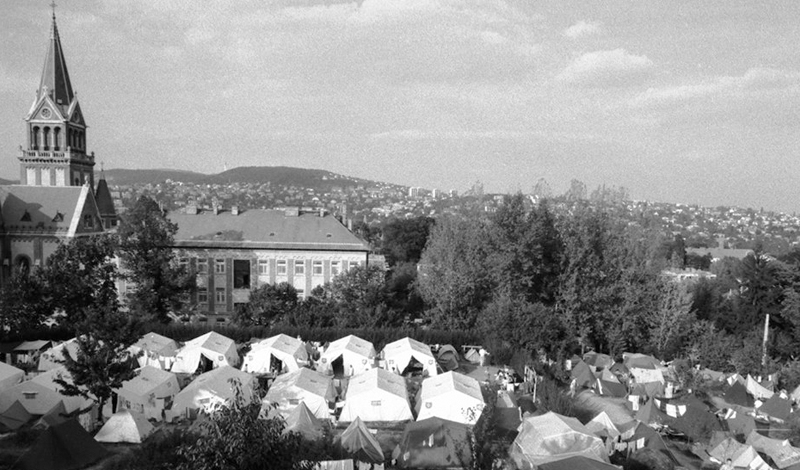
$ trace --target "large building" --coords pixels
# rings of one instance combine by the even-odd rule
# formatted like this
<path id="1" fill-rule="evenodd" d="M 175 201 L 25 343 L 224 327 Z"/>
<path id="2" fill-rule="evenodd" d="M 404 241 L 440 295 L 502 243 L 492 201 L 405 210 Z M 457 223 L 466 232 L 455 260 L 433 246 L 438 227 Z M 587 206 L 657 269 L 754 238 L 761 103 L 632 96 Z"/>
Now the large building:
<path id="1" fill-rule="evenodd" d="M 53 15 L 48 48 L 40 80 L 32 106 L 25 117 L 26 129 L 25 145 L 20 145 L 20 185 L 0 186 L 0 254 L 2 258 L 2 274 L 5 279 L 14 267 L 25 269 L 42 264 L 55 250 L 61 241 L 80 236 L 88 236 L 103 232 L 104 228 L 116 225 L 116 215 L 108 188 L 102 178 L 96 189 L 94 176 L 95 156 L 87 151 L 87 125 L 70 80 L 54 14 Z"/>

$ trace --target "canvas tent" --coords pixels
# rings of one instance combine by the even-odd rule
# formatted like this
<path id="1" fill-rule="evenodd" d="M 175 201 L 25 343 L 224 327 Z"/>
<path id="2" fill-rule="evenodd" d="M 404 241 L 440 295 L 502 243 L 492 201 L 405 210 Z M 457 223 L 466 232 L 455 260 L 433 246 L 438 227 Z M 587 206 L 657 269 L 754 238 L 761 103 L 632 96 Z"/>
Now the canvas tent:
<path id="1" fill-rule="evenodd" d="M 33 426 L 34 429 L 46 429 L 64 422 L 70 419 L 67 415 L 63 401 L 59 401 L 55 406 L 44 414 Z"/>
<path id="2" fill-rule="evenodd" d="M 70 413 L 79 409 L 84 409 L 92 406 L 92 401 L 78 396 L 66 396 L 59 393 L 60 387 L 52 380 L 60 374 L 69 377 L 62 365 L 62 369 L 55 369 L 24 382 L 18 384 L 0 393 L 0 409 L 6 409 L 18 400 L 28 412 L 35 416 L 41 416 L 47 413 L 62 401 L 65 407 L 65 411 Z"/>
<path id="3" fill-rule="evenodd" d="M 722 398 L 729 404 L 752 408 L 754 405 L 754 400 L 748 393 L 744 385 L 737 381 L 736 381 L 726 389 Z"/>
<path id="4" fill-rule="evenodd" d="M 673 454 L 670 452 L 661 436 L 655 429 L 640 421 L 633 421 L 620 426 L 621 433 L 619 451 L 633 452 L 645 448 L 651 449 L 661 452 L 670 458 L 671 461 L 676 465 L 680 464 Z"/>
<path id="5" fill-rule="evenodd" d="M 581 360 L 574 364 L 571 373 L 571 377 L 575 384 L 579 388 L 586 388 L 594 386 L 596 378 L 590 367 L 583 361 Z"/>
<path id="6" fill-rule="evenodd" d="M 772 390 L 765 387 L 759 382 L 752 377 L 753 376 L 748 375 L 745 384 L 747 391 L 754 397 L 762 400 L 771 398 L 774 393 Z"/>
<path id="7" fill-rule="evenodd" d="M 272 372 L 273 370 L 290 372 L 295 371 L 308 362 L 308 355 L 304 342 L 284 334 L 280 334 L 261 341 L 252 345 L 250 352 L 246 356 L 242 368 L 245 372 L 262 374 Z"/>
<path id="8" fill-rule="evenodd" d="M 752 446 L 757 451 L 770 457 L 778 468 L 782 469 L 800 464 L 800 449 L 793 447 L 788 440 L 771 439 L 758 433 L 754 429 L 747 437 L 746 444 Z"/>
<path id="9" fill-rule="evenodd" d="M 352 335 L 350 335 L 332 342 L 320 357 L 319 366 L 322 372 L 327 372 L 337 375 L 341 375 L 352 376 L 373 368 L 376 352 L 372 343 Z"/>
<path id="10" fill-rule="evenodd" d="M 416 402 L 417 419 L 421 420 L 431 417 L 437 417 L 467 424 L 475 424 L 480 416 L 484 406 L 483 396 L 478 381 L 465 375 L 451 371 L 434 377 L 429 377 L 423 381 Z"/>
<path id="11" fill-rule="evenodd" d="M 253 376 L 227 365 L 223 366 L 200 375 L 173 398 L 172 410 L 179 413 L 185 413 L 198 410 L 208 411 L 232 398 L 234 389 L 229 381 L 234 379 L 239 381 L 245 398 L 252 393 L 255 380 Z"/>
<path id="12" fill-rule="evenodd" d="M 62 423 L 46 429 L 34 444 L 20 459 L 17 463 L 17 467 L 26 470 L 69 470 L 83 468 L 107 456 L 108 452 L 87 433 L 75 419 L 71 419 Z"/>
<path id="13" fill-rule="evenodd" d="M 606 369 L 610 367 L 614 364 L 614 360 L 609 355 L 598 353 L 594 351 L 591 351 L 584 354 L 583 361 L 589 365 L 598 369 Z"/>
<path id="14" fill-rule="evenodd" d="M 424 468 L 428 469 L 441 468 L 468 468 L 472 460 L 469 441 L 470 437 L 468 425 L 439 418 L 433 417 L 419 421 L 407 423 L 400 440 L 393 452 L 392 457 L 397 460 L 397 465 L 402 468 Z"/>
<path id="15" fill-rule="evenodd" d="M 313 415 L 320 419 L 330 419 L 330 405 L 336 401 L 336 394 L 331 377 L 325 375 L 307 368 L 303 368 L 293 372 L 282 375 L 277 378 L 267 392 L 263 400 L 265 404 L 276 404 L 279 410 L 285 413 L 290 411 L 302 402 L 306 405 Z"/>
<path id="16" fill-rule="evenodd" d="M 776 393 L 762 404 L 757 410 L 758 414 L 767 416 L 768 418 L 782 422 L 787 420 L 792 412 L 792 402 Z"/>
<path id="17" fill-rule="evenodd" d="M 25 375 L 24 371 L 15 367 L 2 362 L 0 362 L 0 392 L 9 388 L 19 383 L 23 380 Z"/>
<path id="18" fill-rule="evenodd" d="M 141 414 L 127 410 L 123 410 L 112 415 L 95 436 L 96 442 L 113 443 L 141 443 L 155 430 L 154 426 Z"/>
<path id="19" fill-rule="evenodd" d="M 35 361 L 38 365 L 38 359 L 42 352 L 50 348 L 52 345 L 51 341 L 45 340 L 35 340 L 33 341 L 25 341 L 15 347 L 12 353 L 14 356 L 16 364 L 33 364 Z"/>
<path id="20" fill-rule="evenodd" d="M 144 335 L 128 349 L 135 355 L 139 355 L 136 357 L 140 367 L 148 366 L 155 367 L 165 370 L 170 370 L 175 361 L 179 346 L 177 342 L 171 339 L 153 332 Z"/>
<path id="21" fill-rule="evenodd" d="M 344 450 L 355 459 L 362 462 L 383 464 L 384 460 L 384 456 L 380 445 L 360 418 L 356 418 L 345 430 L 342 434 L 340 442 Z"/>
<path id="22" fill-rule="evenodd" d="M 617 381 L 609 381 L 597 377 L 594 388 L 600 395 L 620 398 L 624 398 L 628 393 L 627 389 L 624 385 Z"/>
<path id="23" fill-rule="evenodd" d="M 76 339 L 73 338 L 65 342 L 56 345 L 46 350 L 40 355 L 37 370 L 42 372 L 63 367 L 58 361 L 62 360 L 64 351 L 65 351 L 73 358 L 77 358 L 78 344 Z"/>
<path id="24" fill-rule="evenodd" d="M 620 435 L 620 431 L 612 421 L 609 416 L 605 411 L 601 411 L 585 425 L 587 429 L 599 437 L 604 438 L 609 438 L 614 439 Z"/>
<path id="25" fill-rule="evenodd" d="M 18 429 L 27 423 L 32 419 L 32 416 L 19 401 L 15 401 L 9 408 L 0 413 L 0 433 L 4 433 L 14 431 Z"/>
<path id="26" fill-rule="evenodd" d="M 459 366 L 458 359 L 459 361 L 459 355 L 456 349 L 451 345 L 443 345 L 437 353 L 437 361 L 442 369 L 445 371 L 449 371 L 457 369 Z"/>
<path id="27" fill-rule="evenodd" d="M 531 469 L 548 462 L 574 456 L 582 456 L 604 462 L 608 462 L 604 442 L 576 419 L 560 415 L 549 411 L 545 415 L 528 417 L 523 420 L 520 432 L 512 443 L 509 455 L 520 469 Z"/>
<path id="28" fill-rule="evenodd" d="M 188 342 L 177 352 L 176 361 L 170 370 L 175 373 L 195 373 L 200 367 L 204 371 L 223 366 L 238 366 L 239 358 L 234 341 L 218 333 L 212 331 Z"/>
<path id="29" fill-rule="evenodd" d="M 285 418 L 286 426 L 283 433 L 290 432 L 296 432 L 302 435 L 308 440 L 313 441 L 323 437 L 323 424 L 309 409 L 303 401 L 297 406 L 293 408 Z"/>
<path id="30" fill-rule="evenodd" d="M 741 444 L 732 438 L 727 438 L 707 452 L 715 463 L 724 463 L 727 459 L 731 459 L 733 466 L 737 468 L 747 468 L 753 470 L 771 470 L 770 466 L 765 463 L 752 445 Z"/>
<path id="31" fill-rule="evenodd" d="M 173 398 L 181 390 L 176 376 L 172 373 L 153 366 L 145 366 L 138 370 L 135 377 L 123 383 L 121 388 L 116 391 L 119 397 L 119 404 L 121 408 L 133 410 L 142 414 L 149 419 L 161 420 L 163 411 L 171 404 Z"/>
<path id="32" fill-rule="evenodd" d="M 395 371 L 400 374 L 405 374 L 409 366 L 415 361 L 419 364 L 424 372 L 428 376 L 433 376 L 437 374 L 437 363 L 433 355 L 429 346 L 413 339 L 407 337 L 388 344 L 384 347 L 382 354 L 387 366 L 385 367 L 390 371 Z"/>
<path id="33" fill-rule="evenodd" d="M 375 368 L 360 374 L 350 379 L 347 391 L 345 403 L 338 420 L 345 422 L 354 421 L 357 417 L 366 422 L 392 422 L 414 420 L 410 408 L 405 380 L 404 378 L 386 370 Z"/>

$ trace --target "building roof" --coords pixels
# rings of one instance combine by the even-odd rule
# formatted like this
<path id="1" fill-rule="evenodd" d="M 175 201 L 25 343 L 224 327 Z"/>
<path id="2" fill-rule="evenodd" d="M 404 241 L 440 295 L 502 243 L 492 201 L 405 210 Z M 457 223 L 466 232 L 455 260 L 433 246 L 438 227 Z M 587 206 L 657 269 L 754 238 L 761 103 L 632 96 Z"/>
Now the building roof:
<path id="1" fill-rule="evenodd" d="M 286 215 L 286 211 L 274 210 L 247 210 L 235 215 L 225 210 L 216 215 L 212 212 L 203 212 L 198 214 L 170 213 L 168 218 L 179 226 L 175 239 L 175 245 L 179 247 L 262 248 L 267 249 L 302 250 L 358 251 L 363 252 L 370 250 L 368 245 L 356 236 L 332 216 L 315 214 Z"/>
<path id="2" fill-rule="evenodd" d="M 114 205 L 114 201 L 109 189 L 103 173 L 102 172 L 95 193 L 95 197 L 100 216 L 116 216 L 116 210 Z"/>
<path id="3" fill-rule="evenodd" d="M 57 27 L 55 15 L 53 14 L 49 46 L 42 72 L 39 88 L 37 94 L 37 101 L 45 94 L 49 95 L 52 100 L 61 108 L 63 114 L 67 115 L 67 110 L 75 96 L 73 91 L 66 64 Z"/>
<path id="4" fill-rule="evenodd" d="M 0 210 L 5 233 L 14 234 L 39 234 L 56 235 L 71 237 L 84 230 L 81 221 L 81 215 L 86 204 L 94 205 L 94 197 L 91 190 L 88 186 L 66 186 L 62 187 L 48 186 L 5 185 L 0 187 Z M 95 221 L 96 232 L 103 231 L 99 219 Z"/>

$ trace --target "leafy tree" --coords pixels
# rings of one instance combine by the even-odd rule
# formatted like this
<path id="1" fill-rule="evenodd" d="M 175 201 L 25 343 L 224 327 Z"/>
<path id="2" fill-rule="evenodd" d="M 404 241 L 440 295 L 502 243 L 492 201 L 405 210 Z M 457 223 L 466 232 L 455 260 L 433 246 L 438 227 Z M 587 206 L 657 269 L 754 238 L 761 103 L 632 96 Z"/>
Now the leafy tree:
<path id="1" fill-rule="evenodd" d="M 272 468 L 305 470 L 314 468 L 313 456 L 306 453 L 307 445 L 299 434 L 292 432 L 284 433 L 285 423 L 280 415 L 270 418 L 262 419 L 262 404 L 257 395 L 247 396 L 242 392 L 241 385 L 234 379 L 231 384 L 234 388 L 234 397 L 225 404 L 219 406 L 210 414 L 209 419 L 201 424 L 201 432 L 197 437 L 196 442 L 182 445 L 178 450 L 178 454 L 186 461 L 177 468 L 184 470 L 242 470 Z"/>
<path id="2" fill-rule="evenodd" d="M 297 290 L 290 284 L 285 282 L 277 284 L 266 284 L 252 290 L 250 296 L 249 302 L 234 312 L 233 321 L 243 326 L 260 325 L 268 325 L 286 315 L 292 315 L 299 304 Z"/>
<path id="3" fill-rule="evenodd" d="M 407 262 L 397 264 L 392 268 L 386 282 L 386 289 L 390 308 L 394 309 L 409 315 L 416 317 L 424 310 L 424 302 L 415 287 L 417 278 L 417 265 L 414 263 Z"/>
<path id="4" fill-rule="evenodd" d="M 335 306 L 334 313 L 338 327 L 391 326 L 397 326 L 398 318 L 389 311 L 384 270 L 380 266 L 371 265 L 367 267 L 357 266 L 338 276 L 324 286 L 321 296 Z"/>
<path id="5" fill-rule="evenodd" d="M 676 282 L 666 282 L 663 287 L 658 308 L 652 318 L 650 333 L 650 343 L 658 357 L 666 360 L 674 357 L 681 348 L 692 323 L 695 319 L 691 309 L 692 299 L 685 286 Z"/>
<path id="6" fill-rule="evenodd" d="M 428 217 L 418 217 L 410 219 L 395 219 L 383 226 L 382 251 L 386 256 L 388 264 L 392 266 L 401 263 L 417 263 L 420 259 L 429 235 L 431 226 L 435 223 L 433 219 Z"/>
<path id="7" fill-rule="evenodd" d="M 118 230 L 119 244 L 119 255 L 128 279 L 136 285 L 128 297 L 128 305 L 131 311 L 145 317 L 167 322 L 169 312 L 178 311 L 187 300 L 187 295 L 193 287 L 194 281 L 192 276 L 182 268 L 176 265 L 173 249 L 174 236 L 178 229 L 177 225 L 172 223 L 154 200 L 146 196 L 141 196 L 133 207 L 122 219 Z"/>
<path id="8" fill-rule="evenodd" d="M 36 329 L 54 312 L 47 300 L 47 291 L 39 275 L 31 275 L 28 271 L 17 270 L 13 271 L 10 277 L 0 290 L 0 331 L 7 335 L 17 334 L 25 330 Z"/>

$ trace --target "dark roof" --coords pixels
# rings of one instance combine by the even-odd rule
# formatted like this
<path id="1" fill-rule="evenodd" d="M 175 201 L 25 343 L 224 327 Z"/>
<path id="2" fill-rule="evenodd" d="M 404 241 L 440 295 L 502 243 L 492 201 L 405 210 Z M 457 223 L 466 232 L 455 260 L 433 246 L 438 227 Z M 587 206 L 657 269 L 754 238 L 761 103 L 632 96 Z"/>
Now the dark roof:
<path id="1" fill-rule="evenodd" d="M 74 98 L 74 94 L 71 84 L 66 64 L 56 23 L 55 15 L 53 15 L 49 47 L 43 68 L 39 87 L 38 96 L 41 97 L 45 87 L 47 88 L 47 92 L 56 104 L 60 106 L 64 115 Z"/>
<path id="2" fill-rule="evenodd" d="M 19 468 L 34 470 L 66 470 L 83 468 L 97 461 L 106 456 L 108 452 L 87 433 L 75 419 L 71 419 L 63 423 L 48 428 L 37 441 L 21 458 L 18 463 Z"/>
<path id="3" fill-rule="evenodd" d="M 73 236 L 80 227 L 80 215 L 88 198 L 94 198 L 90 189 L 86 186 L 67 186 L 61 187 L 45 186 L 9 185 L 0 187 L 0 212 L 2 216 L 3 228 L 6 233 L 43 233 L 67 236 Z"/>
<path id="4" fill-rule="evenodd" d="M 252 248 L 306 250 L 369 251 L 368 245 L 352 233 L 335 218 L 328 215 L 321 217 L 317 214 L 303 214 L 295 216 L 287 216 L 283 210 L 247 210 L 235 215 L 226 211 L 214 215 L 212 211 L 198 214 L 172 213 L 168 218 L 179 226 L 175 239 L 175 246 L 180 247 L 223 248 Z"/>
<path id="5" fill-rule="evenodd" d="M 101 216 L 115 216 L 116 212 L 113 199 L 104 176 L 101 176 L 95 192 L 95 199 Z"/>

